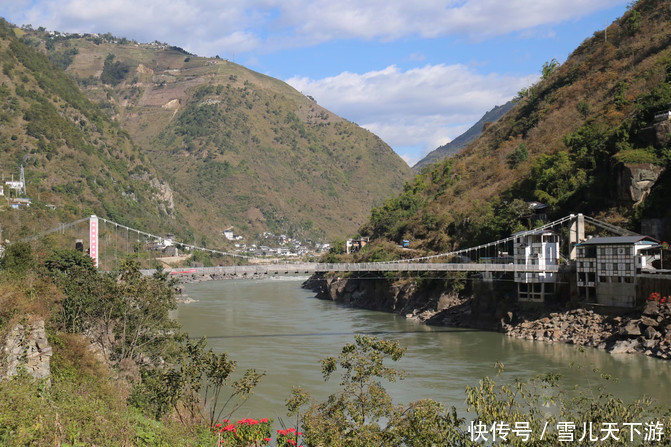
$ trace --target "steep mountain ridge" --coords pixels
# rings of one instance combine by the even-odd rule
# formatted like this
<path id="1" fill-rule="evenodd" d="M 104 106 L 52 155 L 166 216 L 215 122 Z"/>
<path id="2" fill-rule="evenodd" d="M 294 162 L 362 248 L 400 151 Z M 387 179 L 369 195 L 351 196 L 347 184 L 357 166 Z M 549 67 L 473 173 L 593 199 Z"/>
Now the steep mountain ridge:
<path id="1" fill-rule="evenodd" d="M 8 210 L 0 214 L 4 230 L 3 237 L 12 239 L 59 222 L 67 222 L 92 213 L 108 216 L 120 222 L 155 229 L 161 227 L 169 230 L 181 222 L 170 202 L 169 185 L 160 179 L 155 169 L 125 131 L 113 122 L 82 94 L 74 83 L 45 58 L 16 37 L 12 26 L 0 20 L 0 64 L 2 68 L 0 87 L 0 145 L 2 149 L 2 174 L 8 177 L 12 173 L 18 181 L 18 166 L 25 165 L 27 194 L 34 200 L 30 212 L 15 212 Z"/>
<path id="2" fill-rule="evenodd" d="M 472 126 L 465 132 L 446 144 L 437 148 L 429 153 L 421 160 L 415 164 L 412 168 L 415 173 L 419 173 L 422 167 L 438 162 L 447 157 L 455 154 L 479 137 L 486 126 L 495 122 L 513 108 L 516 102 L 511 100 L 501 106 L 496 106 L 487 112 Z"/>
<path id="3" fill-rule="evenodd" d="M 550 219 L 579 211 L 641 232 L 641 223 L 651 220 L 660 230 L 658 237 L 671 238 L 671 209 L 668 205 L 671 182 L 669 166 L 671 155 L 668 121 L 655 123 L 655 114 L 668 110 L 671 99 L 671 3 L 641 0 L 619 19 L 609 26 L 607 32 L 599 31 L 580 45 L 560 67 L 554 60 L 544 64 L 542 80 L 522 94 L 514 109 L 483 131 L 481 136 L 458 155 L 427 167 L 406 187 L 403 193 L 375 209 L 361 233 L 383 241 L 411 239 L 411 246 L 429 251 L 442 251 L 498 239 L 533 223 L 526 201 L 537 200 L 547 204 Z M 640 197 L 633 197 L 626 183 L 645 179 L 647 191 Z M 644 179 L 626 172 L 646 173 Z"/>
<path id="4" fill-rule="evenodd" d="M 127 131 L 173 188 L 175 207 L 198 233 L 207 234 L 211 244 L 219 245 L 222 230 L 232 225 L 236 231 L 250 236 L 268 230 L 306 238 L 331 238 L 354 232 L 365 220 L 370 208 L 400 189 L 412 173 L 399 156 L 375 135 L 333 114 L 285 83 L 225 60 L 198 57 L 166 44 L 141 44 L 108 36 L 79 36 L 30 31 L 25 38 L 55 61 L 69 53 L 66 72 L 78 82 L 87 96 L 97 103 Z"/>

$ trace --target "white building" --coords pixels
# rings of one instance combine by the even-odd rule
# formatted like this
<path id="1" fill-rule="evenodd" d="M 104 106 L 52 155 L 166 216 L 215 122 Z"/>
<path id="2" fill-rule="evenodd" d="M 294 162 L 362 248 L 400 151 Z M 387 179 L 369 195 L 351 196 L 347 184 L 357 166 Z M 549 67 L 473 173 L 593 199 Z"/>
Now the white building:
<path id="1" fill-rule="evenodd" d="M 23 182 L 19 181 L 15 181 L 11 180 L 13 181 L 6 181 L 5 184 L 6 185 L 11 189 L 17 191 L 17 193 L 23 191 L 25 186 Z"/>
<path id="2" fill-rule="evenodd" d="M 585 301 L 604 305 L 620 307 L 634 307 L 636 303 L 636 275 L 649 266 L 651 260 L 640 252 L 659 244 L 656 240 L 647 236 L 634 236 L 600 237 L 590 239 L 576 245 L 576 261 L 577 283 L 579 295 Z"/>
<path id="3" fill-rule="evenodd" d="M 522 232 L 514 234 L 514 258 L 516 266 L 538 266 L 539 270 L 548 266 L 557 266 L 559 262 L 559 237 L 555 232 L 548 230 L 537 230 L 535 231 Z M 557 273 L 540 271 L 536 272 L 515 271 L 515 281 L 518 285 L 518 301 L 542 302 L 555 292 L 555 284 L 557 280 Z"/>

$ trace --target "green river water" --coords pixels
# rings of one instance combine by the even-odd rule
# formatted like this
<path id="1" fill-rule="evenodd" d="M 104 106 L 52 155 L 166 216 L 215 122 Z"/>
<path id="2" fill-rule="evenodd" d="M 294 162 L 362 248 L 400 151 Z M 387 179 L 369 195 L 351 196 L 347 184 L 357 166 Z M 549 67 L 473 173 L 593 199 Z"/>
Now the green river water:
<path id="1" fill-rule="evenodd" d="M 496 382 L 509 382 L 517 378 L 529 378 L 542 373 L 561 373 L 563 386 L 588 393 L 603 381 L 595 369 L 619 378 L 618 382 L 608 384 L 607 390 L 626 401 L 646 394 L 663 403 L 671 402 L 671 363 L 638 355 L 612 355 L 600 350 L 557 343 L 546 343 L 515 339 L 494 332 L 426 326 L 392 314 L 355 309 L 316 299 L 313 293 L 300 288 L 302 279 L 281 279 L 276 280 L 250 280 L 212 281 L 186 285 L 186 293 L 198 302 L 179 305 L 177 319 L 192 337 L 206 336 L 210 347 L 217 352 L 226 351 L 238 364 L 238 374 L 250 367 L 266 373 L 254 395 L 233 417 L 273 418 L 276 422 L 281 418 L 287 421 L 284 402 L 294 385 L 300 385 L 322 400 L 337 388 L 337 379 L 325 383 L 320 372 L 319 360 L 331 355 L 337 355 L 344 344 L 353 341 L 354 334 L 363 333 L 398 340 L 407 350 L 406 356 L 395 366 L 406 371 L 407 379 L 387 386 L 396 403 L 406 402 L 430 397 L 456 409 L 465 417 L 465 389 L 467 385 L 475 386 L 480 378 L 495 375 L 494 363 L 500 361 L 506 368 Z"/>

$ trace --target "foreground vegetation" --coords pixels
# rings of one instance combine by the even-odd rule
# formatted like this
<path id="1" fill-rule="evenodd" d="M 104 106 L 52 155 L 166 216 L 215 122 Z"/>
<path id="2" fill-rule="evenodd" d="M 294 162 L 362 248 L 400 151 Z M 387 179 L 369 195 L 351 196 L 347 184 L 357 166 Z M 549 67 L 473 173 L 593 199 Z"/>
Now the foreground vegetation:
<path id="1" fill-rule="evenodd" d="M 238 380 L 233 380 L 236 364 L 224 354 L 216 354 L 205 348 L 205 340 L 191 342 L 167 313 L 176 306 L 171 282 L 161 272 L 153 277 L 142 277 L 135 260 L 127 259 L 118 272 L 106 273 L 97 271 L 89 257 L 77 251 L 61 250 L 41 253 L 43 262 L 37 263 L 30 245 L 19 242 L 8 247 L 3 258 L 0 276 L 0 339 L 4 339 L 10 328 L 37 320 L 45 320 L 48 339 L 53 349 L 50 383 L 34 381 L 24 372 L 0 383 L 0 445 L 214 445 L 216 437 L 210 429 L 215 417 L 228 414 L 248 396 L 261 375 L 252 370 L 246 371 Z M 217 405 L 228 399 L 231 404 L 228 408 Z M 206 408 L 218 408 L 218 413 L 208 412 Z"/>
<path id="2" fill-rule="evenodd" d="M 341 389 L 323 401 L 315 401 L 308 391 L 296 386 L 287 400 L 287 411 L 296 426 L 272 432 L 273 420 L 259 419 L 228 420 L 239 404 L 249 397 L 264 374 L 251 370 L 236 375 L 235 361 L 207 349 L 205 340 L 190 340 L 167 315 L 175 306 L 172 284 L 163 274 L 141 277 L 132 258 L 116 273 L 97 272 L 88 257 L 76 251 L 34 249 L 20 242 L 8 247 L 0 265 L 0 340 L 4 340 L 11 326 L 44 318 L 53 354 L 49 381 L 35 380 L 24 371 L 0 382 L 0 445 L 10 445 L 237 446 L 283 445 L 328 446 L 373 446 L 480 445 L 497 437 L 512 445 L 556 445 L 574 435 L 576 441 L 591 426 L 602 445 L 645 444 L 647 439 L 666 446 L 665 428 L 671 427 L 671 409 L 659 407 L 645 398 L 628 404 L 606 393 L 568 395 L 560 392 L 556 375 L 545 375 L 531 381 L 500 385 L 488 377 L 467 388 L 468 414 L 460 414 L 431 399 L 398 404 L 386 393 L 384 381 L 403 380 L 403 373 L 390 365 L 406 352 L 397 342 L 358 335 L 337 354 L 321 361 L 325 380 L 339 380 Z"/>

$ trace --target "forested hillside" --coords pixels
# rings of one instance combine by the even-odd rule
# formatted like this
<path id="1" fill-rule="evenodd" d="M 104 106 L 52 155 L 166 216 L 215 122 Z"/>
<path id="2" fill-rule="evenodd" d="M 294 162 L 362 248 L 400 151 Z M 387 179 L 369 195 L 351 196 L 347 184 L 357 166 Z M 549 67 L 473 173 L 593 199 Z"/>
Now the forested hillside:
<path id="1" fill-rule="evenodd" d="M 27 192 L 34 202 L 29 212 L 0 212 L 5 238 L 15 239 L 52 224 L 70 221 L 88 214 L 100 214 L 124 223 L 153 228 L 170 228 L 178 221 L 161 191 L 166 185 L 159 179 L 151 163 L 126 132 L 83 95 L 75 84 L 46 58 L 17 38 L 13 27 L 0 20 L 0 124 L 1 170 L 6 179 L 19 179 L 19 166 L 25 166 Z"/>
<path id="2" fill-rule="evenodd" d="M 232 225 L 236 232 L 251 236 L 268 230 L 305 238 L 331 238 L 354 232 L 364 222 L 371 208 L 399 191 L 411 175 L 410 169 L 392 149 L 373 134 L 335 115 L 281 81 L 257 73 L 226 60 L 197 57 L 179 48 L 160 43 L 142 44 L 109 35 L 82 36 L 29 30 L 23 39 L 65 69 L 92 101 L 96 103 L 129 134 L 174 190 L 175 207 L 211 246 L 221 244 L 221 231 Z"/>
<path id="3" fill-rule="evenodd" d="M 598 31 L 575 50 L 563 65 L 549 60 L 542 68 L 542 80 L 521 92 L 516 106 L 457 156 L 427 167 L 411 182 L 406 185 L 403 193 L 374 209 L 368 223 L 362 227 L 361 233 L 382 240 L 399 241 L 410 238 L 412 246 L 432 251 L 442 251 L 493 240 L 534 223 L 526 202 L 535 200 L 549 205 L 549 218 L 580 212 L 640 231 L 641 223 L 653 218 L 664 224 L 663 238 L 671 238 L 671 208 L 668 203 L 671 186 L 671 173 L 668 169 L 671 158 L 671 123 L 668 119 L 655 121 L 655 115 L 671 108 L 671 4 L 652 0 L 641 0 L 604 31 Z"/>

